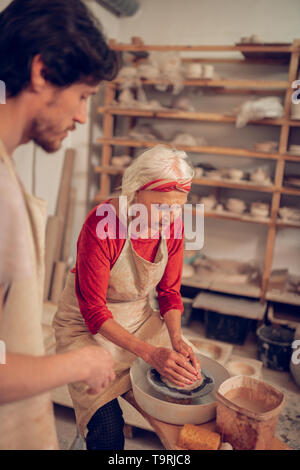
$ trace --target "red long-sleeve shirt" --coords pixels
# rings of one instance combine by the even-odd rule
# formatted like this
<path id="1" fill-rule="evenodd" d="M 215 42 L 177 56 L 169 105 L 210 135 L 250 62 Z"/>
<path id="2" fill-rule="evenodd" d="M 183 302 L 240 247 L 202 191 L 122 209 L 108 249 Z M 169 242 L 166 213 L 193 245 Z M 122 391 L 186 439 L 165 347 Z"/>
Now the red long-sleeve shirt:
<path id="1" fill-rule="evenodd" d="M 96 214 L 97 206 L 89 214 L 83 226 L 77 242 L 77 255 L 76 264 L 72 271 L 76 274 L 76 293 L 81 313 L 90 332 L 95 335 L 105 321 L 113 316 L 106 304 L 106 297 L 110 273 L 122 250 L 126 240 L 118 237 L 118 225 L 119 219 L 117 218 L 116 239 L 108 238 L 103 240 L 98 237 L 96 231 L 97 224 L 105 217 Z M 181 299 L 180 290 L 183 261 L 183 223 L 180 229 L 182 236 L 176 239 L 174 233 L 174 222 L 170 228 L 170 237 L 166 239 L 168 252 L 168 260 L 163 277 L 156 288 L 159 307 L 162 316 L 171 309 L 179 309 L 183 314 L 183 304 Z M 135 239 L 131 237 L 133 248 L 139 255 L 148 261 L 154 262 L 160 239 Z"/>

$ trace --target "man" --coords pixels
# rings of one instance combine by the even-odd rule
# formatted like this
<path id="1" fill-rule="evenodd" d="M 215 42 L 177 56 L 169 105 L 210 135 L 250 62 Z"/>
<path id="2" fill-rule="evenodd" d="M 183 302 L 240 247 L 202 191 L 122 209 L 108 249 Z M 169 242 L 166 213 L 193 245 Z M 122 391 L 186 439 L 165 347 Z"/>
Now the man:
<path id="1" fill-rule="evenodd" d="M 109 353 L 97 346 L 87 346 L 62 354 L 44 357 L 41 325 L 45 220 L 45 208 L 42 201 L 26 193 L 16 173 L 12 157 L 14 151 L 19 145 L 32 141 L 48 152 L 57 152 L 69 130 L 75 130 L 76 123 L 84 124 L 86 120 L 86 106 L 88 98 L 98 91 L 100 80 L 112 80 L 119 69 L 116 54 L 108 48 L 96 20 L 81 0 L 14 0 L 0 15 L 0 80 L 6 84 L 7 102 L 0 105 L 0 339 L 7 347 L 6 365 L 0 365 L 0 449 L 42 449 L 57 448 L 57 443 L 52 408 L 47 391 L 67 383 L 85 382 L 89 393 L 96 393 L 103 389 L 114 379 L 113 362 Z"/>

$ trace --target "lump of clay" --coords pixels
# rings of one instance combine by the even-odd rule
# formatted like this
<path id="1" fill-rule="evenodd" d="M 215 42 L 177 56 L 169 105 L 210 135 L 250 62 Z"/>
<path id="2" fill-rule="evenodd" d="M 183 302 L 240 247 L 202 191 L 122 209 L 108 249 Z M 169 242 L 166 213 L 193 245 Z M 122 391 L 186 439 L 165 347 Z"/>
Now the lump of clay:
<path id="1" fill-rule="evenodd" d="M 166 377 L 161 376 L 161 381 L 167 385 L 169 387 L 174 389 L 179 390 L 191 391 L 197 388 L 202 384 L 203 380 L 203 378 L 197 380 L 192 384 L 191 385 L 185 384 L 184 386 L 180 386 L 167 379 Z"/>

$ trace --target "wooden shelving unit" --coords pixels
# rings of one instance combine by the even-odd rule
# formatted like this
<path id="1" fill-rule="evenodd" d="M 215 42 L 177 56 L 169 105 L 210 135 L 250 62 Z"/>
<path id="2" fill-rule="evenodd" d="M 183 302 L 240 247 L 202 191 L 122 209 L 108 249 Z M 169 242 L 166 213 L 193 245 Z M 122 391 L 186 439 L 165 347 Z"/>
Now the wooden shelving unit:
<path id="1" fill-rule="evenodd" d="M 276 126 L 280 128 L 279 148 L 277 152 L 267 153 L 244 148 L 209 146 L 175 146 L 189 153 L 193 153 L 268 160 L 275 161 L 275 179 L 270 185 L 260 185 L 247 181 L 234 182 L 228 179 L 217 180 L 205 177 L 193 180 L 193 184 L 218 188 L 231 188 L 272 194 L 270 217 L 266 219 L 257 219 L 248 214 L 238 215 L 224 211 L 220 212 L 216 211 L 205 212 L 205 217 L 266 225 L 268 231 L 261 285 L 234 286 L 224 283 L 201 283 L 188 279 L 183 279 L 183 285 L 244 296 L 258 298 L 262 301 L 269 300 L 300 305 L 300 295 L 289 292 L 281 295 L 268 291 L 268 282 L 271 272 L 276 233 L 279 228 L 300 229 L 300 223 L 286 222 L 278 217 L 281 195 L 300 196 L 300 189 L 283 186 L 286 162 L 295 162 L 300 164 L 300 155 L 293 155 L 287 150 L 290 131 L 292 127 L 300 127 L 300 121 L 290 119 L 291 98 L 293 91 L 292 82 L 296 80 L 299 67 L 300 39 L 296 39 L 290 46 L 256 46 L 252 45 L 226 46 L 177 46 L 145 45 L 140 41 L 130 44 L 119 44 L 112 40 L 109 46 L 118 51 L 164 51 L 223 52 L 227 51 L 289 53 L 288 80 L 239 80 L 233 79 L 207 80 L 203 79 L 193 80 L 185 80 L 184 86 L 202 87 L 212 94 L 224 94 L 279 95 L 284 98 L 284 116 L 280 119 L 265 119 L 252 121 L 248 124 L 260 126 Z M 100 175 L 100 189 L 95 199 L 97 203 L 105 201 L 111 195 L 111 175 L 122 175 L 123 170 L 111 165 L 113 147 L 123 147 L 127 153 L 136 148 L 150 148 L 162 143 L 168 146 L 168 142 L 135 140 L 128 137 L 118 137 L 114 135 L 114 124 L 116 118 L 124 116 L 130 119 L 141 118 L 180 120 L 195 122 L 221 123 L 231 125 L 235 123 L 236 117 L 229 114 L 162 110 L 154 111 L 121 108 L 113 104 L 116 93 L 121 83 L 120 78 L 106 84 L 104 105 L 98 108 L 98 113 L 103 116 L 103 137 L 96 140 L 102 147 L 102 156 L 101 165 L 95 168 L 95 172 Z M 209 57 L 205 58 L 183 58 L 182 61 L 246 64 L 268 63 L 281 64 L 280 60 L 235 59 Z M 143 80 L 143 85 L 172 84 L 165 80 Z"/>

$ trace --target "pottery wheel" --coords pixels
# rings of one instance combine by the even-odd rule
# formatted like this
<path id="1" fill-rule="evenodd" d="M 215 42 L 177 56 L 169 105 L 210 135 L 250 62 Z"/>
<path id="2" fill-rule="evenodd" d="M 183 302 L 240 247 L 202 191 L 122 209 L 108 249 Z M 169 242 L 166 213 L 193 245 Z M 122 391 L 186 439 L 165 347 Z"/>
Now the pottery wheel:
<path id="1" fill-rule="evenodd" d="M 202 369 L 201 372 L 202 376 L 202 380 L 197 383 L 198 384 L 193 384 L 189 387 L 188 385 L 183 388 L 176 388 L 176 385 L 165 379 L 161 377 L 159 373 L 155 369 L 151 368 L 147 371 L 147 378 L 148 382 L 152 385 L 155 390 L 165 395 L 178 399 L 182 399 L 186 397 L 195 398 L 204 396 L 210 393 L 214 388 L 214 380 L 212 376 L 206 371 Z"/>

